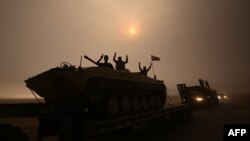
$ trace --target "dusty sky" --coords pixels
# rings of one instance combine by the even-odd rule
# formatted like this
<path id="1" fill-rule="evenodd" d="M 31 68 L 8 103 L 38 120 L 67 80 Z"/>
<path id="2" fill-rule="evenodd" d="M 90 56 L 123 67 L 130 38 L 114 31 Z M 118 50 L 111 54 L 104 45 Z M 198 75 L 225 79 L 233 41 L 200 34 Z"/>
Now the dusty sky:
<path id="1" fill-rule="evenodd" d="M 80 55 L 87 55 L 95 60 L 99 59 L 100 55 L 103 53 L 113 57 L 114 52 L 124 57 L 127 53 L 129 57 L 129 62 L 127 66 L 131 71 L 138 71 L 138 64 L 139 60 L 143 65 L 149 66 L 151 54 L 160 57 L 162 61 L 154 63 L 154 69 L 158 78 L 164 80 L 171 94 L 177 93 L 176 84 L 184 82 L 190 85 L 198 84 L 198 78 L 207 79 L 210 83 L 211 87 L 221 92 L 249 91 L 250 81 L 250 5 L 248 0 L 140 0 L 136 1 L 132 0 L 21 0 L 0 0 L 0 63 L 1 67 L 0 72 L 0 98 L 31 97 L 31 94 L 25 86 L 24 80 L 32 76 L 57 66 L 63 61 L 68 61 L 75 65 L 79 64 Z M 88 66 L 93 65 L 84 59 L 83 65 Z M 136 32 L 134 35 L 128 34 L 132 27 Z M 148 74 L 152 77 L 152 71 Z"/>

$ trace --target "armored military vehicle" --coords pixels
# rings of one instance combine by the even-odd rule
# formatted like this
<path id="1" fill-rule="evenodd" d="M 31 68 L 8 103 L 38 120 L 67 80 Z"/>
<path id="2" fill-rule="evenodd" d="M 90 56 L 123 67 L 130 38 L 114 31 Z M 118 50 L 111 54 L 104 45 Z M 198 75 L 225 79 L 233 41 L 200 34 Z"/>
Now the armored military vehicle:
<path id="1" fill-rule="evenodd" d="M 103 63 L 97 63 L 85 55 L 85 58 L 99 66 L 96 67 L 76 67 L 66 62 L 62 62 L 60 66 L 48 70 L 30 78 L 25 80 L 27 87 L 45 99 L 45 103 L 32 103 L 0 104 L 0 118 L 13 117 L 34 117 L 38 118 L 38 125 L 37 140 L 42 140 L 50 136 L 57 135 L 59 141 L 65 141 L 86 140 L 94 138 L 110 132 L 117 131 L 123 129 L 128 129 L 136 125 L 161 118 L 167 118 L 171 117 L 178 120 L 187 121 L 192 117 L 192 107 L 184 102 L 182 103 L 166 103 L 166 87 L 162 81 L 150 78 L 137 72 L 131 72 L 127 69 L 123 70 L 114 70 L 113 65 L 107 62 Z"/>
<path id="2" fill-rule="evenodd" d="M 87 111 L 95 115 L 101 115 L 101 118 L 113 116 L 123 116 L 137 113 L 141 113 L 152 110 L 162 109 L 166 101 L 166 87 L 162 81 L 154 79 L 135 73 L 129 71 L 115 70 L 114 69 L 100 66 L 92 67 L 76 67 L 66 62 L 62 62 L 60 66 L 49 70 L 30 78 L 25 81 L 28 88 L 35 92 L 40 96 L 43 97 L 46 103 L 65 104 L 80 104 L 85 106 Z M 94 63 L 95 62 L 88 57 L 84 57 L 89 60 Z"/>
<path id="3" fill-rule="evenodd" d="M 194 86 L 186 86 L 186 84 L 177 84 L 177 86 L 178 90 L 183 102 L 186 103 L 190 104 L 196 107 L 205 107 L 210 105 L 217 104 L 218 102 L 218 98 L 216 90 L 211 89 L 209 85 L 208 81 L 205 81 L 201 79 L 199 79 L 199 81 L 200 85 Z"/>

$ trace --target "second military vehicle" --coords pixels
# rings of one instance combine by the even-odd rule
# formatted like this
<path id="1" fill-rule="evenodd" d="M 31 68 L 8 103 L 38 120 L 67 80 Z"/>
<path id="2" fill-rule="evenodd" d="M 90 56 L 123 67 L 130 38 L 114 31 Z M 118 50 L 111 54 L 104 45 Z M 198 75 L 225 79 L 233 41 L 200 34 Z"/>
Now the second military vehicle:
<path id="1" fill-rule="evenodd" d="M 191 105 L 195 107 L 204 107 L 215 104 L 218 104 L 219 100 L 218 101 L 218 96 L 216 90 L 211 89 L 209 84 L 207 80 L 206 81 L 201 79 L 199 79 L 200 86 L 186 86 L 186 84 L 177 84 L 177 87 L 180 95 L 183 102 Z"/>

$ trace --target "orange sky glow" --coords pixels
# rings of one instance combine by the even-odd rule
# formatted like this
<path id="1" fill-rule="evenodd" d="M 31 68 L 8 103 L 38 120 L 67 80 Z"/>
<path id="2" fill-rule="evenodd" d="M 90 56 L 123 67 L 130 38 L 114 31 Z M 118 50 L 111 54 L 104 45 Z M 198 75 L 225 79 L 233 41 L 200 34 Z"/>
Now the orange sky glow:
<path id="1" fill-rule="evenodd" d="M 189 85 L 194 85 L 198 84 L 198 79 L 201 78 L 209 81 L 212 88 L 222 92 L 233 91 L 249 91 L 250 81 L 249 40 L 250 34 L 249 22 L 250 16 L 249 12 L 250 6 L 246 1 L 210 0 L 206 1 L 194 0 L 185 1 L 167 0 L 145 0 L 141 1 L 127 0 L 104 0 L 92 1 L 94 0 L 74 1 L 59 0 L 51 1 L 40 1 L 0 0 L 0 62 L 1 66 L 0 73 L 0 98 L 33 97 L 23 82 L 28 78 L 43 72 L 54 67 L 58 67 L 61 62 L 66 61 L 78 66 L 80 56 L 87 55 L 94 60 L 98 60 L 102 54 L 108 55 L 111 59 L 115 52 L 124 59 L 127 54 L 130 61 L 125 65 L 131 72 L 139 72 L 138 64 L 140 61 L 143 66 L 150 66 L 150 55 L 161 57 L 160 61 L 154 62 L 154 72 L 160 80 L 164 80 L 170 94 L 178 94 L 176 84 L 181 83 L 186 83 Z M 95 66 L 96 65 L 83 58 L 82 67 Z M 153 73 L 151 69 L 148 76 L 153 77 Z M 110 59 L 110 63 L 115 63 Z"/>

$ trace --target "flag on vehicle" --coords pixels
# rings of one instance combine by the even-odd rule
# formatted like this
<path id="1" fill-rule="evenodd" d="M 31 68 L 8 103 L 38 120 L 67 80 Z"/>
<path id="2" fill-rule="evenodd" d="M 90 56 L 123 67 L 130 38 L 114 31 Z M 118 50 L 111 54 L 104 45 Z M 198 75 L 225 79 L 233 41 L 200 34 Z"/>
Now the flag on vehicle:
<path id="1" fill-rule="evenodd" d="M 160 61 L 160 58 L 155 56 L 151 55 L 151 60 L 154 61 Z"/>

